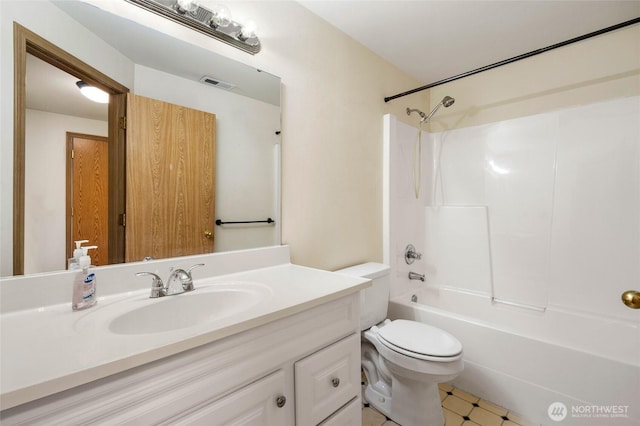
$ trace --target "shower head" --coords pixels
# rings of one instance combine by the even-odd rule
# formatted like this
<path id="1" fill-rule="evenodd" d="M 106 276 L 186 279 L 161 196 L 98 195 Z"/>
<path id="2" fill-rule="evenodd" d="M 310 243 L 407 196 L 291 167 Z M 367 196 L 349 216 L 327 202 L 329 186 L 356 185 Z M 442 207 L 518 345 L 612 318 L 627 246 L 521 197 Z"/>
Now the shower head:
<path id="1" fill-rule="evenodd" d="M 426 117 L 422 116 L 422 121 L 423 123 L 427 123 L 440 107 L 443 106 L 446 108 L 450 107 L 455 101 L 455 99 L 449 96 L 445 96 L 434 108 Z"/>
<path id="2" fill-rule="evenodd" d="M 440 107 L 443 106 L 447 108 L 454 104 L 455 99 L 449 96 L 445 96 L 428 115 L 418 109 L 414 109 L 406 108 L 407 115 L 409 115 L 413 112 L 417 112 L 421 118 L 421 123 L 427 123 Z"/>
<path id="3" fill-rule="evenodd" d="M 441 102 L 444 106 L 448 108 L 449 107 L 455 102 L 455 99 L 449 96 L 445 96 L 442 100 Z"/>

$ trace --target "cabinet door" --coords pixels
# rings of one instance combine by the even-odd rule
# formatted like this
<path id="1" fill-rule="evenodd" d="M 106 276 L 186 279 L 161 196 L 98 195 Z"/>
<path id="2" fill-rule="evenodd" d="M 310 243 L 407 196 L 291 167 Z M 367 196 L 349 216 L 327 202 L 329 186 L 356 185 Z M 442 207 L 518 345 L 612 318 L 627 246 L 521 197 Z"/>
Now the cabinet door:
<path id="1" fill-rule="evenodd" d="M 316 425 L 346 404 L 360 392 L 360 342 L 359 335 L 353 334 L 297 362 L 295 368 L 296 421 L 298 425 Z"/>
<path id="2" fill-rule="evenodd" d="M 288 414 L 293 412 L 293 401 L 286 389 L 285 373 L 279 370 L 222 398 L 192 411 L 178 419 L 174 419 L 174 424 L 187 425 L 199 425 L 208 426 L 227 425 L 268 426 L 293 424 Z"/>

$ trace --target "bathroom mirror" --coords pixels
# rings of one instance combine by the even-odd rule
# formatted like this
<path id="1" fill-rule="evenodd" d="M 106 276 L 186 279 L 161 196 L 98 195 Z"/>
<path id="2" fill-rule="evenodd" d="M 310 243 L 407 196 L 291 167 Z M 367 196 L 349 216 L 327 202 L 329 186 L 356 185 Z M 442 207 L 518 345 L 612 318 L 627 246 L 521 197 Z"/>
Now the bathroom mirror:
<path id="1" fill-rule="evenodd" d="M 223 222 L 241 222 L 266 221 L 261 223 L 217 225 L 212 231 L 214 236 L 214 252 L 260 247 L 280 244 L 280 78 L 261 70 L 256 69 L 80 1 L 2 2 L 2 24 L 15 21 L 127 87 L 132 93 L 211 113 L 216 115 L 215 217 Z M 28 255 L 33 257 L 53 256 L 55 266 L 30 265 L 24 273 L 47 272 L 64 269 L 67 247 L 66 236 L 59 236 L 60 220 L 52 221 L 56 207 L 41 204 L 48 200 L 34 199 L 24 213 L 31 216 L 31 223 L 39 224 L 41 230 L 27 229 L 29 222 L 25 223 L 25 238 L 32 238 Z M 13 275 L 13 236 L 5 231 L 0 252 L 3 276 Z M 46 185 L 65 185 L 51 174 L 54 169 L 61 169 L 65 166 L 49 164 L 35 176 L 41 191 L 51 194 Z M 3 157 L 10 158 L 13 150 L 11 138 L 4 131 L 0 148 Z M 3 184 L 1 205 L 13 207 L 13 196 Z M 2 123 L 11 123 L 12 111 L 3 100 Z M 30 130 L 27 123 L 25 149 L 29 153 L 29 134 L 47 134 L 47 129 Z M 53 200 L 60 207 L 66 204 L 63 195 Z M 3 63 L 13 58 L 10 52 L 2 52 Z M 41 252 L 32 251 L 44 241 L 46 246 Z M 29 191 L 32 180 L 28 177 L 25 183 L 25 192 Z M 54 29 L 46 23 L 52 20 L 59 22 Z M 106 58 L 115 58 L 104 70 Z M 3 168 L 9 163 L 3 159 Z"/>

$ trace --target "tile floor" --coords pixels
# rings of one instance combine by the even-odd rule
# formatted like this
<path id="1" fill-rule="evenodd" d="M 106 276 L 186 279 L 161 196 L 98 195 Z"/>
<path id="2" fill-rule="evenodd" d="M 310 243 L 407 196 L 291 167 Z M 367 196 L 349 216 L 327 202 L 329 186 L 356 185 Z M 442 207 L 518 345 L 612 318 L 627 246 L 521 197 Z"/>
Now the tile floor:
<path id="1" fill-rule="evenodd" d="M 439 387 L 445 421 L 445 426 L 532 426 L 533 424 L 523 419 L 510 411 L 456 388 L 443 382 Z M 362 426 L 399 426 L 372 407 L 364 406 L 362 413 Z"/>

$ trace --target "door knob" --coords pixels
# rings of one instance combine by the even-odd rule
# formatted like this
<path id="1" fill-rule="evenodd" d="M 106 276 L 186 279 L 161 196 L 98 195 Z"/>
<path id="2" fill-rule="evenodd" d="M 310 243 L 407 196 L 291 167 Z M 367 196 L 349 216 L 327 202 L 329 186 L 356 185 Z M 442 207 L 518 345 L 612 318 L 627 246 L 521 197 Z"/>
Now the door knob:
<path id="1" fill-rule="evenodd" d="M 204 232 L 204 236 L 208 239 L 212 239 L 213 238 L 213 234 L 212 232 L 207 230 L 207 231 Z"/>
<path id="2" fill-rule="evenodd" d="M 628 307 L 634 309 L 640 309 L 640 292 L 632 290 L 628 290 L 623 293 L 621 297 L 622 302 Z"/>

